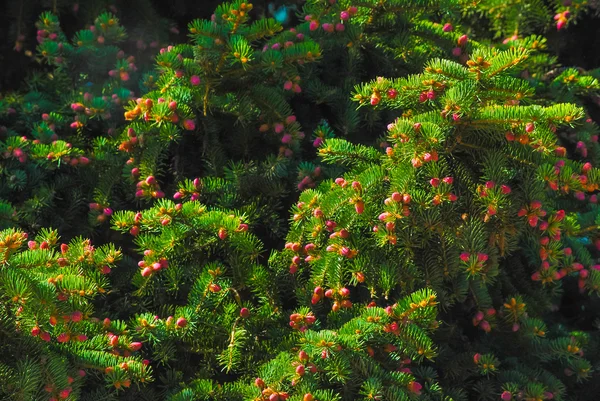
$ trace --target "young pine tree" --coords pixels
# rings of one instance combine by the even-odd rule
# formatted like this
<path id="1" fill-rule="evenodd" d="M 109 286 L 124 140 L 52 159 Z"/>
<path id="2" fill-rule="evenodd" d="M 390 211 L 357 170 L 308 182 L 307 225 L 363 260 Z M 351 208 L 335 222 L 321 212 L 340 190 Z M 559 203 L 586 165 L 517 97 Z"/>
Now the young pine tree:
<path id="1" fill-rule="evenodd" d="M 556 138 L 561 131 L 598 131 L 591 122 L 583 122 L 583 110 L 571 104 L 537 105 L 529 84 L 509 74 L 529 56 L 526 50 L 514 47 L 507 51 L 477 49 L 464 66 L 441 58 L 430 61 L 422 74 L 396 79 L 381 78 L 357 87 L 354 99 L 364 107 L 399 109 L 403 115 L 388 126 L 384 152 L 338 139 L 325 140 L 318 151 L 323 162 L 344 167 L 346 174 L 303 193 L 293 211 L 294 215 L 286 249 L 279 257 L 290 261 L 290 271 L 325 289 L 356 285 L 359 293 L 363 287 L 377 303 L 423 287 L 432 288 L 438 295 L 444 328 L 437 333 L 441 351 L 435 367 L 439 370 L 441 387 L 458 399 L 485 398 L 559 399 L 581 393 L 578 381 L 589 378 L 598 348 L 597 339 L 574 326 L 570 327 L 554 312 L 564 291 L 586 292 L 598 295 L 600 271 L 583 239 L 598 228 L 586 215 L 598 216 L 595 194 L 600 176 L 591 163 L 572 162 Z M 332 301 L 315 299 L 334 314 L 343 306 L 336 297 Z M 598 144 L 590 140 L 585 145 L 595 150 Z"/>

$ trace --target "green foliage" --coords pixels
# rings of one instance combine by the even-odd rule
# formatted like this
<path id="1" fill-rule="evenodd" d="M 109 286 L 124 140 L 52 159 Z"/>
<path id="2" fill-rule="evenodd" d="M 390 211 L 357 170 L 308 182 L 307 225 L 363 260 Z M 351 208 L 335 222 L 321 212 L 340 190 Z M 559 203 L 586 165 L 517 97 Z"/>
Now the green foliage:
<path id="1" fill-rule="evenodd" d="M 151 369 L 143 364 L 139 355 L 131 355 L 131 351 L 139 350 L 128 334 L 114 336 L 110 330 L 117 327 L 108 319 L 103 322 L 94 317 L 93 297 L 107 293 L 109 284 L 107 276 L 120 260 L 122 253 L 111 244 L 95 248 L 89 240 L 74 239 L 68 244 L 59 244 L 57 231 L 42 229 L 35 238 L 28 241 L 25 233 L 11 228 L 0 232 L 1 253 L 0 290 L 3 306 L 1 326 L 4 340 L 1 347 L 3 356 L 2 373 L 3 395 L 9 399 L 32 399 L 43 386 L 51 396 L 66 398 L 70 395 L 76 397 L 81 393 L 83 377 L 86 373 L 80 368 L 95 369 L 107 372 L 106 380 L 128 388 L 132 380 L 150 380 Z M 26 242 L 28 249 L 23 249 Z"/>
<path id="2" fill-rule="evenodd" d="M 593 9 L 582 2 L 413 0 L 305 1 L 302 6 L 288 4 L 300 21 L 292 27 L 270 6 L 277 19 L 261 18 L 261 5 L 237 0 L 219 5 L 210 20 L 191 20 L 188 42 L 168 45 L 166 29 L 146 2 L 131 4 L 130 11 L 152 25 L 122 28 L 128 9 L 96 10 L 70 41 L 60 27 L 67 0 L 40 16 L 35 60 L 44 68 L 31 73 L 22 91 L 0 95 L 0 334 L 0 398 L 11 400 L 237 400 L 275 401 L 416 400 L 586 400 L 598 393 L 600 275 L 597 259 L 600 241 L 598 127 L 588 115 L 600 89 L 598 72 L 562 66 L 545 37 L 554 15 L 559 31 Z M 96 1 L 81 7 L 90 12 Z"/>
<path id="3" fill-rule="evenodd" d="M 582 232 L 597 229 L 593 222 L 583 231 L 576 213 L 597 213 L 597 205 L 570 203 L 571 216 L 560 208 L 568 197 L 585 199 L 598 189 L 597 171 L 588 165 L 558 158 L 565 155 L 565 149 L 557 145 L 557 133 L 577 128 L 583 116 L 583 110 L 567 103 L 543 107 L 527 100 L 533 93 L 526 83 L 508 75 L 528 54 L 524 49 L 514 48 L 504 52 L 475 51 L 466 66 L 444 60 L 433 60 L 425 68 L 424 74 L 395 80 L 379 79 L 356 87 L 354 98 L 362 106 L 403 109 L 403 116 L 388 127 L 387 148 L 378 158 L 366 156 L 366 150 L 341 140 L 326 140 L 318 151 L 324 161 L 347 166 L 347 173 L 333 181 L 326 181 L 314 191 L 304 191 L 294 212 L 294 223 L 288 237 L 289 253 L 298 255 L 293 244 L 309 242 L 309 257 L 291 260 L 301 272 L 309 272 L 313 283 L 332 287 L 364 281 L 374 298 L 394 297 L 424 286 L 432 288 L 439 294 L 443 309 L 457 308 L 456 302 L 472 306 L 464 311 L 473 317 L 473 325 L 492 334 L 488 344 L 505 356 L 513 352 L 502 338 L 506 329 L 527 335 L 538 359 L 532 359 L 530 369 L 539 369 L 542 361 L 554 362 L 534 375 L 559 374 L 558 359 L 581 379 L 588 376 L 591 364 L 578 358 L 579 343 L 566 333 L 551 340 L 543 340 L 548 330 L 543 322 L 524 310 L 525 302 L 504 303 L 514 286 L 505 284 L 516 279 L 508 268 L 513 255 L 524 247 L 533 247 L 529 264 L 542 266 L 533 272 L 532 279 L 543 284 L 529 296 L 556 299 L 563 277 L 579 277 L 579 288 L 596 291 L 597 266 L 590 266 L 588 271 L 570 255 L 574 253 L 568 245 Z M 491 365 L 495 372 L 501 360 L 476 357 L 476 362 L 487 376 Z M 587 266 L 593 262 L 586 247 L 578 247 L 577 259 Z M 498 302 L 513 313 L 509 319 L 496 320 Z M 561 391 L 543 387 L 525 390 L 532 396 L 550 391 L 556 396 Z M 483 383 L 469 390 L 478 394 L 488 391 Z M 395 266 L 396 273 L 389 279 L 388 265 Z M 561 239 L 561 230 L 569 240 Z"/>

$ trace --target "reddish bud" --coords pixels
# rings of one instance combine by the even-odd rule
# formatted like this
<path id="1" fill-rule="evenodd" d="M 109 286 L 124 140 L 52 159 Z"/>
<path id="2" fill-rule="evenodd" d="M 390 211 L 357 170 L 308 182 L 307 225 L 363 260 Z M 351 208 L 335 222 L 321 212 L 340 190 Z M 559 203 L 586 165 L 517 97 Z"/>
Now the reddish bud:
<path id="1" fill-rule="evenodd" d="M 536 227 L 538 223 L 538 219 L 539 220 L 537 216 L 531 216 L 528 218 L 528 222 L 531 227 Z"/>
<path id="2" fill-rule="evenodd" d="M 140 342 L 133 342 L 129 344 L 129 349 L 132 351 L 137 351 L 141 349 L 142 347 L 142 343 Z"/>
<path id="3" fill-rule="evenodd" d="M 191 119 L 188 119 L 184 121 L 183 125 L 185 129 L 189 131 L 193 131 L 196 127 L 196 125 L 195 121 Z"/>
<path id="4" fill-rule="evenodd" d="M 533 123 L 527 123 L 525 127 L 525 131 L 528 133 L 530 133 L 534 131 L 535 127 Z"/>
<path id="5" fill-rule="evenodd" d="M 410 382 L 408 386 L 408 390 L 417 395 L 419 395 L 421 394 L 422 386 L 420 383 L 413 381 L 411 382 Z"/>
<path id="6" fill-rule="evenodd" d="M 354 206 L 355 206 L 355 210 L 357 214 L 362 214 L 364 211 L 364 203 L 363 201 L 360 201 L 356 202 Z"/>
<path id="7" fill-rule="evenodd" d="M 80 311 L 74 311 L 71 315 L 70 317 L 72 322 L 78 322 L 82 320 L 83 316 L 82 312 Z"/>

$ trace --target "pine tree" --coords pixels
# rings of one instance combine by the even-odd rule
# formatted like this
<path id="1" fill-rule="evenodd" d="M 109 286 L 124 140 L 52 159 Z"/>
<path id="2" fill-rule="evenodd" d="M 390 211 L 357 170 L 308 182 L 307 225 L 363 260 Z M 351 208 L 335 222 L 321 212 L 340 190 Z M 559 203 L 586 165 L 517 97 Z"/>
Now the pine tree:
<path id="1" fill-rule="evenodd" d="M 43 13 L 37 25 L 37 60 L 47 66 L 27 79 L 25 90 L 1 96 L 0 251 L 0 331 L 0 398 L 14 400 L 360 400 L 586 400 L 598 393 L 599 306 L 598 128 L 588 114 L 600 89 L 598 71 L 562 67 L 543 33 L 562 29 L 593 8 L 580 1 L 547 4 L 536 1 L 512 2 L 308 0 L 296 8 L 299 24 L 253 17 L 257 12 L 253 4 L 237 0 L 219 5 L 210 19 L 189 22 L 189 43 L 166 45 L 166 26 L 149 6 L 100 11 L 91 1 L 85 9 L 98 18 L 68 41 L 56 13 Z M 118 18 L 131 12 L 163 29 L 150 30 L 146 24 L 127 33 Z M 138 48 L 134 58 L 120 49 Z"/>
<path id="2" fill-rule="evenodd" d="M 0 249 L 2 253 L 0 276 L 1 299 L 3 304 L 0 314 L 0 327 L 3 339 L 1 347 L 2 355 L 0 362 L 0 393 L 5 399 L 23 400 L 44 398 L 44 394 L 51 399 L 78 398 L 83 390 L 85 376 L 96 369 L 104 372 L 108 381 L 119 387 L 129 387 L 132 381 L 142 381 L 150 379 L 151 371 L 137 353 L 141 346 L 140 342 L 133 342 L 127 333 L 117 336 L 112 333 L 120 328 L 108 319 L 101 321 L 94 316 L 93 298 L 110 290 L 107 276 L 120 260 L 122 253 L 112 245 L 94 247 L 89 240 L 77 238 L 68 243 L 59 244 L 59 237 L 56 231 L 42 229 L 33 240 L 23 232 L 15 229 L 6 229 L 0 233 Z"/>
<path id="3" fill-rule="evenodd" d="M 126 38 L 125 31 L 115 16 L 109 13 L 101 14 L 89 28 L 79 31 L 70 43 L 63 33 L 56 15 L 44 12 L 38 22 L 38 42 L 37 55 L 39 62 L 51 66 L 51 72 L 36 71 L 27 82 L 28 92 L 12 94 L 0 101 L 0 114 L 3 118 L 3 174 L 6 178 L 0 189 L 5 206 L 3 217 L 9 225 L 12 217 L 10 205 L 17 208 L 20 223 L 36 230 L 43 224 L 56 226 L 61 229 L 70 229 L 79 224 L 74 234 L 86 232 L 86 227 L 78 221 L 87 211 L 86 202 L 98 191 L 97 199 L 105 212 L 110 212 L 107 196 L 112 188 L 119 185 L 119 161 L 124 158 L 119 155 L 110 140 L 119 121 L 115 117 L 122 109 L 120 105 L 133 96 L 131 81 L 135 78 L 137 67 L 134 56 L 128 56 L 117 46 Z"/>
<path id="4" fill-rule="evenodd" d="M 578 355 L 584 344 L 593 350 L 598 348 L 591 336 L 559 326 L 548 328 L 542 317 L 561 300 L 562 281 L 576 280 L 581 290 L 597 294 L 600 272 L 589 251 L 577 239 L 598 228 L 580 215 L 597 215 L 596 196 L 599 172 L 589 164 L 565 159 L 567 149 L 557 144 L 556 132 L 598 130 L 590 121 L 582 124 L 583 110 L 571 104 L 538 105 L 530 100 L 533 93 L 527 83 L 508 74 L 529 56 L 526 49 L 515 47 L 503 52 L 477 49 L 465 66 L 447 60 L 433 59 L 421 74 L 398 79 L 379 79 L 357 87 L 354 99 L 363 107 L 402 109 L 402 116 L 389 125 L 383 156 L 378 150 L 337 139 L 325 140 L 318 151 L 323 161 L 345 167 L 345 176 L 323 182 L 317 189 L 304 191 L 294 211 L 293 228 L 288 237 L 288 244 L 311 242 L 311 251 L 305 258 L 302 251 L 291 250 L 293 270 L 308 271 L 314 282 L 325 287 L 364 282 L 374 297 L 386 299 L 426 286 L 437 292 L 448 326 L 442 339 L 448 364 L 441 363 L 450 383 L 457 377 L 472 377 L 473 385 L 462 389 L 475 397 L 487 397 L 495 393 L 540 399 L 565 396 L 565 386 L 556 377 L 566 368 L 580 379 L 588 378 L 592 364 Z M 530 365 L 523 359 L 511 361 L 523 345 L 533 350 Z M 470 351 L 474 355 L 472 364 L 457 363 L 455 358 Z M 534 378 L 541 383 L 533 387 L 517 375 Z M 482 334 L 465 328 L 469 320 Z M 473 341 L 468 347 L 460 338 L 466 335 Z M 499 359 L 489 350 L 500 352 L 507 360 Z M 595 150 L 597 143 L 589 140 L 585 145 Z M 522 282 L 528 273 L 535 283 Z M 491 380 L 492 373 L 506 379 Z M 550 328 L 556 331 L 547 339 Z"/>

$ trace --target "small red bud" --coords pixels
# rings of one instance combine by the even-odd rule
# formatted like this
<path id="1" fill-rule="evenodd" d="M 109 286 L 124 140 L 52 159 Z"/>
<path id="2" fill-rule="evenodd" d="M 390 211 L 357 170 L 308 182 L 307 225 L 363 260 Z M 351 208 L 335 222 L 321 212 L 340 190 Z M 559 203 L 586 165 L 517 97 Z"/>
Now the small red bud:
<path id="1" fill-rule="evenodd" d="M 525 131 L 528 133 L 530 133 L 534 131 L 535 127 L 533 123 L 527 123 L 525 127 Z"/>
<path id="2" fill-rule="evenodd" d="M 141 349 L 142 347 L 142 343 L 140 342 L 133 342 L 129 344 L 129 349 L 133 351 L 137 351 Z"/>

